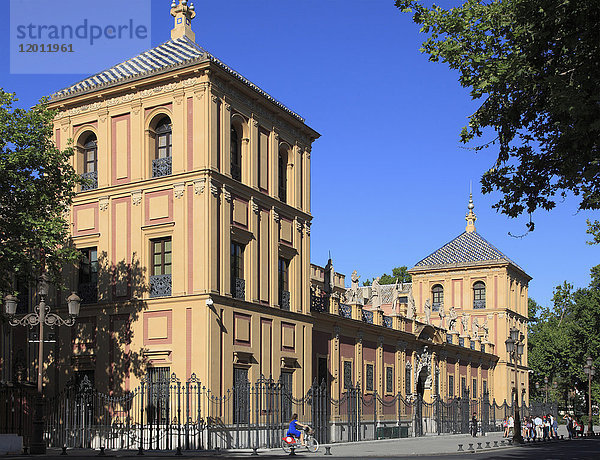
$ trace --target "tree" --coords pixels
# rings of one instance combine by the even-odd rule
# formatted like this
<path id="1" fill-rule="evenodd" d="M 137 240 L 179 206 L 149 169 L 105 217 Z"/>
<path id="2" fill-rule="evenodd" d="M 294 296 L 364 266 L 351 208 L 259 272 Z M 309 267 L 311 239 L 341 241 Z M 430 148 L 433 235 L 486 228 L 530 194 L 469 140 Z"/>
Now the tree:
<path id="1" fill-rule="evenodd" d="M 490 130 L 494 133 L 492 139 L 474 149 L 497 148 L 497 159 L 481 179 L 483 193 L 500 191 L 502 196 L 493 207 L 513 218 L 525 212 L 530 214 L 529 229 L 535 228 L 530 215 L 538 208 L 549 210 L 555 207 L 557 199 L 571 192 L 579 197 L 579 209 L 600 209 L 600 97 L 600 41 L 597 36 L 600 25 L 600 4 L 595 0 L 468 0 L 460 6 L 446 10 L 438 6 L 426 7 L 417 0 L 396 0 L 396 6 L 404 12 L 411 12 L 415 23 L 421 25 L 421 32 L 429 34 L 421 49 L 434 63 L 440 60 L 459 72 L 459 83 L 469 89 L 472 100 L 481 100 L 480 106 L 469 118 L 468 125 L 461 131 L 460 140 L 466 144 L 476 138 L 485 139 Z"/>
<path id="2" fill-rule="evenodd" d="M 68 262 L 76 259 L 79 255 L 69 243 L 69 228 L 65 215 L 75 193 L 75 186 L 82 181 L 68 162 L 74 151 L 70 148 L 60 151 L 55 147 L 52 138 L 54 112 L 49 110 L 45 99 L 29 110 L 12 107 L 17 100 L 14 94 L 5 92 L 0 88 L 0 292 L 8 293 L 14 291 L 16 278 L 29 279 L 40 272 L 43 263 L 51 276 L 56 280 L 61 268 Z"/>
<path id="3" fill-rule="evenodd" d="M 379 277 L 379 284 L 394 284 L 398 282 L 401 283 L 409 283 L 412 281 L 412 277 L 408 272 L 407 266 L 402 266 L 393 268 L 391 276 L 385 273 Z M 368 279 L 363 282 L 363 286 L 371 286 L 373 279 Z"/>

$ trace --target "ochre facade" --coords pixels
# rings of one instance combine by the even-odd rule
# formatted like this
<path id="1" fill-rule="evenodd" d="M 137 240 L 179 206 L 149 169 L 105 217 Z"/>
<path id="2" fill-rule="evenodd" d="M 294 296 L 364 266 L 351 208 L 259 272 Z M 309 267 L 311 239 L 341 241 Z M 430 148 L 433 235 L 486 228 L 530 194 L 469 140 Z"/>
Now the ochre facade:
<path id="1" fill-rule="evenodd" d="M 62 150 L 72 140 L 75 151 L 73 166 L 87 179 L 68 213 L 74 245 L 84 253 L 83 265 L 65 270 L 68 286 L 77 287 L 84 302 L 75 328 L 59 328 L 55 345 L 48 345 L 47 387 L 56 391 L 70 379 L 88 376 L 102 391 L 130 390 L 151 373 L 175 374 L 183 380 L 194 374 L 216 395 L 222 395 L 238 381 L 270 377 L 284 381 L 297 397 L 305 395 L 314 379 L 328 382 L 332 397 L 340 397 L 349 385 L 358 385 L 366 392 L 450 398 L 469 388 L 474 398 L 487 392 L 498 401 L 510 400 L 515 375 L 507 368 L 504 341 L 512 324 L 526 333 L 528 276 L 510 260 L 419 266 L 412 268 L 413 283 L 395 287 L 393 299 L 373 298 L 373 294 L 390 297 L 390 287 L 345 287 L 345 276 L 310 263 L 311 188 L 310 179 L 311 145 L 319 136 L 303 119 L 195 44 L 190 24 L 194 12 L 180 2 L 172 12 L 177 21 L 171 40 L 121 65 L 54 94 L 50 105 L 59 111 L 55 122 L 55 142 Z M 450 306 L 469 317 L 449 334 L 447 319 L 434 312 L 425 318 L 425 303 L 437 285 L 443 286 L 446 312 Z M 485 305 L 474 310 L 471 293 L 476 280 L 485 282 Z M 526 355 L 520 367 L 519 385 L 527 399 Z M 485 335 L 471 329 L 476 317 L 480 325 L 487 321 Z M 157 64 L 153 52 L 171 56 L 169 62 Z M 10 346 L 28 350 L 23 336 Z M 149 69 L 135 70 L 137 64 L 147 61 Z M 124 78 L 122 69 L 134 69 Z"/>

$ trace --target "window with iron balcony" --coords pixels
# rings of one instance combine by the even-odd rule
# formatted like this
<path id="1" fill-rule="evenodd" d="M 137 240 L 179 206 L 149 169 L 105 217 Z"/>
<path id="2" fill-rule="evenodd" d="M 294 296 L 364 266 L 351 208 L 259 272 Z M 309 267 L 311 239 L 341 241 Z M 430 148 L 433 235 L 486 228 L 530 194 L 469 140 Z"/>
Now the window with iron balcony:
<path id="1" fill-rule="evenodd" d="M 81 191 L 94 190 L 98 188 L 97 157 L 97 138 L 95 134 L 88 132 L 81 136 L 82 142 L 79 147 L 79 151 L 81 152 L 83 167 L 83 172 L 81 176 L 84 180 L 84 182 L 81 186 Z"/>
<path id="2" fill-rule="evenodd" d="M 240 182 L 242 178 L 242 167 L 241 148 L 240 137 L 238 133 L 237 128 L 232 126 L 231 128 L 230 141 L 231 168 L 231 174 L 232 178 Z"/>
<path id="3" fill-rule="evenodd" d="M 150 130 L 153 147 L 152 173 L 152 177 L 162 177 L 172 174 L 172 130 L 171 119 L 167 116 L 160 115 L 154 118 L 158 120 L 150 125 L 156 127 Z"/>
<path id="4" fill-rule="evenodd" d="M 241 243 L 233 242 L 231 244 L 231 289 L 232 297 L 239 299 L 245 300 L 245 291 L 244 266 L 244 247 Z"/>
<path id="5" fill-rule="evenodd" d="M 440 284 L 433 286 L 432 291 L 432 311 L 439 311 L 440 309 L 443 305 L 443 288 Z"/>
<path id="6" fill-rule="evenodd" d="M 486 306 L 486 288 L 485 284 L 481 281 L 477 281 L 473 286 L 473 309 L 484 309 Z"/>
<path id="7" fill-rule="evenodd" d="M 278 197 L 282 202 L 286 202 L 287 198 L 287 171 L 288 157 L 287 150 L 283 146 L 279 148 L 278 163 Z"/>
<path id="8" fill-rule="evenodd" d="M 172 282 L 172 244 L 170 236 L 151 240 L 151 259 L 152 263 L 150 281 L 150 298 L 159 297 L 171 296 Z"/>

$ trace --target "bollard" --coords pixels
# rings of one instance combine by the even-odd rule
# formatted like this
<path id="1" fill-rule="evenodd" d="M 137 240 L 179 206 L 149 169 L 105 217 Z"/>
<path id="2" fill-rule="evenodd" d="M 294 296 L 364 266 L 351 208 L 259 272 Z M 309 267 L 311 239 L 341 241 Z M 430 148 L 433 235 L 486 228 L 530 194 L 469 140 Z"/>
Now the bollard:
<path id="1" fill-rule="evenodd" d="M 144 455 L 143 449 L 141 445 L 138 449 L 138 451 L 137 455 Z"/>
<path id="2" fill-rule="evenodd" d="M 98 455 L 99 456 L 103 456 L 107 455 L 105 453 L 105 447 L 103 446 L 100 447 L 100 451 Z"/>
<path id="3" fill-rule="evenodd" d="M 486 441 L 486 445 L 485 448 L 491 448 L 489 440 L 487 443 Z"/>
<path id="4" fill-rule="evenodd" d="M 473 443 L 469 443 L 469 447 L 468 449 L 469 451 L 473 451 L 474 450 L 473 445 Z"/>
<path id="5" fill-rule="evenodd" d="M 67 447 L 64 445 L 63 444 L 62 451 L 61 455 L 67 455 Z"/>
<path id="6" fill-rule="evenodd" d="M 259 455 L 257 451 L 257 448 L 256 447 L 252 448 L 253 452 L 252 452 L 251 456 L 257 456 Z"/>
<path id="7" fill-rule="evenodd" d="M 503 446 L 505 446 L 505 440 L 504 439 L 500 441 L 500 445 Z"/>
<path id="8" fill-rule="evenodd" d="M 561 441 L 564 440 L 564 434 L 563 436 L 561 433 L 560 438 Z"/>
<path id="9" fill-rule="evenodd" d="M 293 456 L 297 455 L 295 453 L 295 446 L 291 446 L 291 450 L 290 451 L 289 456 Z"/>
<path id="10" fill-rule="evenodd" d="M 28 447 L 26 446 L 24 447 L 23 448 L 23 453 L 24 455 L 28 455 Z"/>
<path id="11" fill-rule="evenodd" d="M 323 455 L 332 455 L 331 450 L 331 446 L 325 446 L 325 454 Z"/>
<path id="12" fill-rule="evenodd" d="M 463 444 L 458 444 L 458 451 L 464 451 L 463 448 Z"/>
<path id="13" fill-rule="evenodd" d="M 176 451 L 175 455 L 177 456 L 181 456 L 182 454 L 182 450 L 180 446 L 178 446 L 176 450 Z"/>
<path id="14" fill-rule="evenodd" d="M 482 449 L 483 447 L 482 448 L 482 444 L 481 442 L 477 442 L 477 449 Z"/>

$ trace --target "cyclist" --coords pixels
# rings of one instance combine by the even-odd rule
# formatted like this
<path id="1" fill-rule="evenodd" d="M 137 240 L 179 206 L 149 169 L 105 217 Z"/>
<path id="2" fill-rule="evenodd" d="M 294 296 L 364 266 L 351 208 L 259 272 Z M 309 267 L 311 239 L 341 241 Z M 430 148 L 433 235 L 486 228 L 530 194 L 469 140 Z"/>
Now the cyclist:
<path id="1" fill-rule="evenodd" d="M 309 426 L 299 423 L 297 419 L 299 414 L 294 413 L 290 421 L 289 426 L 287 433 L 288 436 L 292 436 L 300 439 L 301 446 L 306 446 L 304 442 L 304 433 L 297 428 L 305 429 Z"/>

